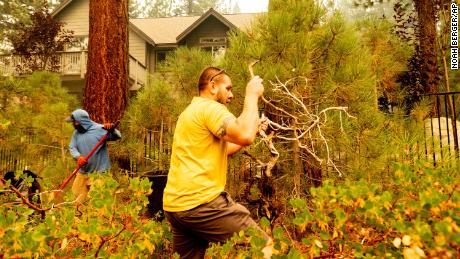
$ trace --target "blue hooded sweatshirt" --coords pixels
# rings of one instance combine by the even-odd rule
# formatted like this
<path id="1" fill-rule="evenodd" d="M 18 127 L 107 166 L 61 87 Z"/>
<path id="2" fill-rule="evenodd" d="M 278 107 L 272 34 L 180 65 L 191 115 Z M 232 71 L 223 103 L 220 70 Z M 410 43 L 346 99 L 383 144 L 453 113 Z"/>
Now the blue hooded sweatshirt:
<path id="1" fill-rule="evenodd" d="M 88 113 L 84 110 L 78 109 L 72 112 L 72 116 L 74 120 L 79 122 L 82 127 L 87 131 L 83 133 L 81 133 L 76 130 L 74 132 L 69 146 L 71 154 L 75 160 L 82 155 L 86 157 L 92 149 L 107 132 L 108 131 L 102 127 L 104 126 L 91 120 Z M 108 154 L 107 143 L 103 143 L 88 161 L 88 163 L 82 167 L 79 172 L 85 174 L 96 172 L 103 172 L 109 170 L 111 166 Z M 115 129 L 112 134 L 110 133 L 106 141 L 112 141 L 120 139 L 121 135 L 119 131 Z"/>

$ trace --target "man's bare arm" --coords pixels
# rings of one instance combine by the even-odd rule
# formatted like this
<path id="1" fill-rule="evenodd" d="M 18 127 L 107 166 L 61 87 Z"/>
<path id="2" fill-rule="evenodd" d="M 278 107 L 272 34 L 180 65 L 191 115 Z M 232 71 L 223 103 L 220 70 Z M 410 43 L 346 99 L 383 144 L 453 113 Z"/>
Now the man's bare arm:
<path id="1" fill-rule="evenodd" d="M 227 142 L 227 155 L 230 156 L 231 156 L 239 151 L 244 147 L 230 142 Z M 268 120 L 265 118 L 261 118 L 263 119 L 259 119 L 258 124 L 258 133 L 266 131 L 268 127 Z"/>
<path id="2" fill-rule="evenodd" d="M 239 117 L 235 119 L 231 118 L 224 120 L 217 133 L 218 137 L 226 141 L 242 146 L 246 146 L 252 144 L 258 131 L 258 122 L 259 118 L 258 113 L 258 99 L 263 93 L 262 79 L 256 75 L 248 84 L 246 88 L 246 93 L 243 110 Z"/>
<path id="3" fill-rule="evenodd" d="M 239 151 L 244 147 L 240 145 L 239 145 L 229 142 L 227 142 L 227 155 L 230 156 L 231 156 Z"/>
<path id="4" fill-rule="evenodd" d="M 225 120 L 222 125 L 217 132 L 219 137 L 224 140 L 238 145 L 245 146 L 252 144 L 256 136 L 258 128 L 258 104 L 257 106 L 258 96 L 246 96 L 245 101 L 245 105 L 241 114 L 237 119 L 233 118 Z"/>

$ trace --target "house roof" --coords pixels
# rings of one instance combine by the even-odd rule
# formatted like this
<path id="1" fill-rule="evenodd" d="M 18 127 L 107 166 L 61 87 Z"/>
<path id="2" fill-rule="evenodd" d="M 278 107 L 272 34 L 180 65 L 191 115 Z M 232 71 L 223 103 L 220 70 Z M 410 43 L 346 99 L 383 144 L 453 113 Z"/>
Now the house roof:
<path id="1" fill-rule="evenodd" d="M 231 29 L 237 28 L 239 29 L 243 29 L 247 28 L 258 14 L 257 13 L 235 14 L 222 15 L 211 9 L 201 16 L 182 16 L 176 17 L 154 18 L 148 18 L 130 19 L 131 23 L 137 27 L 152 39 L 157 44 L 175 44 L 182 39 L 189 33 L 210 16 L 212 15 L 222 22 Z"/>
<path id="2" fill-rule="evenodd" d="M 53 17 L 67 7 L 72 1 L 73 0 L 64 0 L 62 1 L 61 1 L 60 5 L 56 7 L 51 14 Z"/>
<path id="3" fill-rule="evenodd" d="M 176 44 L 191 32 L 210 16 L 214 16 L 225 25 L 231 29 L 238 29 L 243 30 L 249 26 L 254 19 L 260 13 L 228 14 L 221 14 L 213 9 L 209 9 L 205 14 L 198 16 L 183 16 L 159 18 L 146 18 L 130 19 L 129 22 L 130 28 L 145 40 L 153 45 L 174 45 Z M 52 16 L 55 16 L 75 0 L 65 0 L 52 12 Z"/>
<path id="4" fill-rule="evenodd" d="M 204 21 L 211 16 L 213 16 L 216 18 L 226 26 L 231 29 L 235 29 L 236 27 L 224 17 L 213 9 L 211 8 L 206 12 L 202 15 L 180 34 L 176 37 L 176 41 L 179 42 L 185 37 L 192 31 L 196 28 Z"/>

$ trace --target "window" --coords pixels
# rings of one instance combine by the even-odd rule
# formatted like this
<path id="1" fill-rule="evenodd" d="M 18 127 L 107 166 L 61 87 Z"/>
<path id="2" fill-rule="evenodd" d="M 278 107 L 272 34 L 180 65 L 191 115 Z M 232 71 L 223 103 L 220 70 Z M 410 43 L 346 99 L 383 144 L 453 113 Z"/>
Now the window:
<path id="1" fill-rule="evenodd" d="M 225 52 L 226 46 L 224 45 L 219 45 L 217 46 L 205 46 L 201 47 L 203 50 L 211 52 L 214 57 L 220 56 L 224 54 Z"/>
<path id="2" fill-rule="evenodd" d="M 226 46 L 226 41 L 227 41 L 226 37 L 201 37 L 199 41 L 202 49 L 206 51 L 207 51 L 211 52 L 214 57 L 222 56 L 225 52 Z"/>
<path id="3" fill-rule="evenodd" d="M 221 45 L 225 45 L 226 41 L 226 37 L 203 37 L 201 38 L 200 39 L 200 44 L 205 45 L 205 44 L 214 45 L 218 44 Z"/>
<path id="4" fill-rule="evenodd" d="M 157 51 L 156 54 L 156 63 L 157 65 L 164 62 L 171 51 L 167 50 L 169 51 Z"/>

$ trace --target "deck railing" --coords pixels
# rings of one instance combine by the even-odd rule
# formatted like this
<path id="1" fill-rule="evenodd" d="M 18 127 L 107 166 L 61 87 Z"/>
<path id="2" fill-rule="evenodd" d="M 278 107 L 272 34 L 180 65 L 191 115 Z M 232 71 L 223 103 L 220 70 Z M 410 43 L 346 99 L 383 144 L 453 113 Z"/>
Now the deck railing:
<path id="1" fill-rule="evenodd" d="M 68 51 L 66 52 L 60 52 L 59 65 L 59 69 L 57 72 L 64 76 L 71 75 L 80 75 L 81 78 L 84 78 L 86 73 L 87 57 L 87 51 Z M 27 62 L 24 57 L 16 55 L 0 55 L 0 75 L 11 75 L 16 76 L 20 75 L 18 68 Z M 147 70 L 145 66 L 129 54 L 129 76 L 137 85 L 145 85 L 147 81 Z"/>

